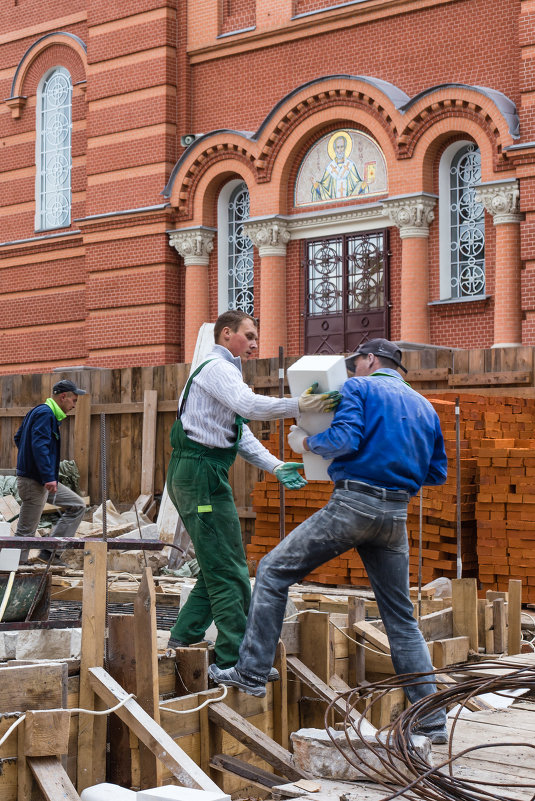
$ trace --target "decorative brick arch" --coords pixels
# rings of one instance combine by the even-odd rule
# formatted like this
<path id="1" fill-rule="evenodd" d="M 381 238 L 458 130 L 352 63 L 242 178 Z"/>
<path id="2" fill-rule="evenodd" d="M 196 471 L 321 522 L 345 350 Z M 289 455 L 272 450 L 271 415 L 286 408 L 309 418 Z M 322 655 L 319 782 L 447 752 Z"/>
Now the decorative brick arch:
<path id="1" fill-rule="evenodd" d="M 241 176 L 248 185 L 251 192 L 259 179 L 255 165 L 256 145 L 238 132 L 216 131 L 198 139 L 182 156 L 175 167 L 167 185 L 162 193 L 178 211 L 178 221 L 194 220 L 195 224 L 210 224 L 214 214 L 213 201 L 220 186 L 232 177 Z"/>
<path id="2" fill-rule="evenodd" d="M 482 88 L 454 84 L 428 90 L 412 100 L 402 108 L 406 116 L 405 124 L 399 135 L 399 158 L 413 160 L 419 150 L 427 151 L 432 141 L 442 137 L 446 134 L 467 133 L 476 141 L 483 155 L 487 174 L 486 180 L 490 180 L 492 175 L 489 171 L 492 165 L 492 173 L 511 169 L 503 154 L 504 148 L 512 144 L 518 136 L 518 119 L 514 105 L 510 100 L 500 93 Z M 501 109 L 497 104 L 496 99 L 500 103 Z"/>
<path id="3" fill-rule="evenodd" d="M 36 94 L 38 85 L 44 73 L 55 66 L 63 66 L 69 71 L 73 84 L 85 81 L 87 69 L 87 50 L 83 41 L 73 34 L 61 31 L 48 34 L 35 41 L 26 51 L 18 64 L 12 81 L 10 97 L 5 101 L 12 110 L 13 117 L 19 117 L 27 97 Z"/>

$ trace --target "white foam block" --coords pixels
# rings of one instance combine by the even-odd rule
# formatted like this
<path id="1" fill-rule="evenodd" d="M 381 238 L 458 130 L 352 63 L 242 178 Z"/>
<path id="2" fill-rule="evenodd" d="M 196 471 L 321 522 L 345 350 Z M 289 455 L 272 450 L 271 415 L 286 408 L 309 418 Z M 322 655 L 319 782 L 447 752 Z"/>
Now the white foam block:
<path id="1" fill-rule="evenodd" d="M 344 357 L 339 355 L 321 355 L 305 355 L 287 369 L 287 373 L 290 392 L 293 397 L 298 396 L 314 383 L 318 383 L 317 392 L 323 392 L 339 390 L 347 379 L 347 372 Z M 319 455 L 311 453 L 303 453 L 302 460 L 304 465 L 306 478 L 310 480 L 330 480 L 327 469 L 332 460 L 326 459 Z M 307 413 L 299 415 L 298 425 L 310 435 L 326 430 L 330 425 L 334 416 L 333 413 L 316 414 Z"/>
<path id="2" fill-rule="evenodd" d="M 81 801 L 135 801 L 136 797 L 135 792 L 117 785 L 109 783 L 101 783 L 101 784 L 90 786 L 82 791 L 81 796 Z"/>
<path id="3" fill-rule="evenodd" d="M 167 786 L 157 788 L 138 791 L 136 795 L 136 801 L 231 801 L 230 796 L 222 792 L 220 793 L 172 785 L 165 785 Z"/>

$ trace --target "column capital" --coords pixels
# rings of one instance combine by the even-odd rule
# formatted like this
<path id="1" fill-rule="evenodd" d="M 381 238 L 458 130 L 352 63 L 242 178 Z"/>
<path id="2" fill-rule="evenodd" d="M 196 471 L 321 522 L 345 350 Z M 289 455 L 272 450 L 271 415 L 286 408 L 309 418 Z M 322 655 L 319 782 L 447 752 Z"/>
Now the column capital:
<path id="1" fill-rule="evenodd" d="M 290 234 L 287 221 L 277 216 L 267 218 L 250 220 L 243 223 L 243 230 L 257 248 L 261 257 L 268 256 L 285 256 L 287 244 L 290 238 Z"/>
<path id="2" fill-rule="evenodd" d="M 198 227 L 187 228 L 171 231 L 167 231 L 170 245 L 175 248 L 184 259 L 185 266 L 208 266 L 209 262 L 209 258 L 214 246 L 213 242 L 216 230 L 217 229 L 204 226 L 196 226 Z"/>
<path id="3" fill-rule="evenodd" d="M 435 219 L 433 209 L 436 204 L 436 196 L 420 193 L 413 195 L 407 195 L 390 198 L 382 201 L 383 209 L 395 225 L 400 229 L 400 239 L 413 238 L 427 238 L 429 234 L 429 225 Z"/>
<path id="4" fill-rule="evenodd" d="M 520 223 L 524 217 L 520 212 L 519 193 L 519 182 L 515 179 L 506 179 L 492 182 L 481 184 L 475 186 L 476 194 L 475 196 L 476 202 L 481 203 L 484 207 L 493 217 L 495 226 L 510 223 Z"/>

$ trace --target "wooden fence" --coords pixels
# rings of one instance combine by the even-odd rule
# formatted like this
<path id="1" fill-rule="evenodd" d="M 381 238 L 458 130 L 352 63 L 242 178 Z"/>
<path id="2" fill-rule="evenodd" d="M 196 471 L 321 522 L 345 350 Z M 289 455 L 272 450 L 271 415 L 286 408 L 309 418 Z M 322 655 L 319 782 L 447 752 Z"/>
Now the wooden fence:
<path id="1" fill-rule="evenodd" d="M 90 394 L 79 397 L 76 412 L 69 415 L 62 425 L 62 458 L 75 458 L 81 474 L 81 488 L 89 493 L 92 503 L 100 503 L 100 416 L 105 413 L 107 444 L 108 497 L 116 503 L 132 503 L 141 492 L 162 493 L 164 486 L 166 468 L 170 457 L 169 434 L 176 415 L 177 400 L 189 374 L 189 364 L 173 364 L 164 366 L 115 369 L 95 369 L 85 368 L 47 374 L 30 374 L 0 377 L 0 468 L 13 468 L 17 462 L 13 436 L 27 411 L 50 395 L 52 384 L 63 378 L 70 378 Z M 404 362 L 410 370 L 407 378 L 414 388 L 422 391 L 443 390 L 512 395 L 534 395 L 534 347 L 497 349 L 456 350 L 431 348 L 404 351 Z M 244 369 L 244 379 L 257 393 L 278 395 L 278 359 L 259 359 L 248 362 Z M 251 505 L 250 494 L 258 477 L 258 470 L 238 459 L 233 469 L 232 480 L 237 505 L 245 518 Z M 251 422 L 252 431 L 261 439 L 268 439 L 277 423 Z M 297 359 L 287 358 L 286 368 Z"/>

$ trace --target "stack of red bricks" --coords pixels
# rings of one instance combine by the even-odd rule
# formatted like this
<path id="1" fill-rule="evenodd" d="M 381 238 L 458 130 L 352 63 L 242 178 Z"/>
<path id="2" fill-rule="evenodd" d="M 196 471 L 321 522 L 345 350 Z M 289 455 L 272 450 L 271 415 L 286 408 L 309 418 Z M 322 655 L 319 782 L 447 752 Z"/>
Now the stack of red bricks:
<path id="1" fill-rule="evenodd" d="M 477 504 L 479 577 L 483 589 L 507 590 L 509 579 L 520 579 L 523 583 L 523 601 L 535 602 L 535 440 L 503 439 L 483 439 L 478 454 L 480 485 Z"/>
<path id="2" fill-rule="evenodd" d="M 507 589 L 508 578 L 520 578 L 526 588 L 525 599 L 535 601 L 535 557 L 531 546 L 535 544 L 535 441 L 529 440 L 535 430 L 535 398 L 491 397 L 467 393 L 460 395 L 461 495 L 460 499 L 462 576 L 478 576 L 482 589 Z M 441 576 L 453 577 L 457 575 L 457 504 L 455 408 L 452 394 L 441 394 L 437 392 L 431 400 L 440 418 L 448 459 L 448 476 L 445 485 L 424 488 L 422 494 L 422 578 L 425 583 Z M 279 496 L 278 483 L 274 476 L 266 474 L 264 481 L 257 483 L 253 495 L 253 504 L 257 514 L 255 535 L 247 549 L 249 558 L 257 560 L 279 542 Z M 332 491 L 330 482 L 310 482 L 303 490 L 286 492 L 286 534 L 326 503 Z M 308 578 L 319 583 L 365 585 L 369 583 L 362 563 L 356 552 L 351 551 L 318 568 Z M 408 506 L 408 522 L 411 584 L 417 582 L 420 523 L 420 503 L 417 495 Z M 265 445 L 275 454 L 278 449 L 278 435 L 274 435 Z M 300 456 L 293 454 L 289 458 L 298 460 Z"/>

